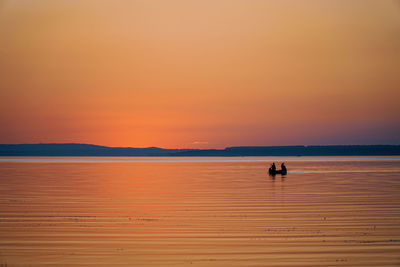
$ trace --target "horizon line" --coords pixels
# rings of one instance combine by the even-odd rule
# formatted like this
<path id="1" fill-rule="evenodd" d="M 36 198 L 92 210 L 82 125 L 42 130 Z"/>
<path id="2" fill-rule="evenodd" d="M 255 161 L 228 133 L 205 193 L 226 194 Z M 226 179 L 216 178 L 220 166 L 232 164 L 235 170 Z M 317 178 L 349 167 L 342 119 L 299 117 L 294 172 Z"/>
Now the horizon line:
<path id="1" fill-rule="evenodd" d="M 226 146 L 223 148 L 168 148 L 153 146 L 142 147 L 128 146 L 111 146 L 94 144 L 90 143 L 70 142 L 61 142 L 63 143 L 51 142 L 48 143 L 44 142 L 39 142 L 37 143 L 0 143 L 0 145 L 85 145 L 101 147 L 114 148 L 129 148 L 146 149 L 153 148 L 169 150 L 225 150 L 229 148 L 234 148 L 238 147 L 242 148 L 244 147 L 248 148 L 265 147 L 320 147 L 343 146 L 356 146 L 354 147 L 361 146 L 400 146 L 400 143 L 396 144 L 381 144 L 383 143 L 375 144 L 310 144 L 306 145 L 302 144 L 290 145 L 238 145 Z"/>

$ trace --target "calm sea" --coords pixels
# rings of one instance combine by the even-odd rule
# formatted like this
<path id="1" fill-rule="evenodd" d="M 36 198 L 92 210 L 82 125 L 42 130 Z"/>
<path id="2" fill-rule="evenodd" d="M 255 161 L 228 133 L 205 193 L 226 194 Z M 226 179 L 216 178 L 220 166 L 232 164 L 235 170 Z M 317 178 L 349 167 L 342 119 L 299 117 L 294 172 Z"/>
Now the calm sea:
<path id="1" fill-rule="evenodd" d="M 400 266 L 400 157 L 342 157 L 242 158 L 32 158 L 0 158 L 0 266 L 191 266 Z M 284 160 L 289 171 L 288 175 L 271 177 L 267 173 L 268 165 L 274 161 L 279 165 Z"/>

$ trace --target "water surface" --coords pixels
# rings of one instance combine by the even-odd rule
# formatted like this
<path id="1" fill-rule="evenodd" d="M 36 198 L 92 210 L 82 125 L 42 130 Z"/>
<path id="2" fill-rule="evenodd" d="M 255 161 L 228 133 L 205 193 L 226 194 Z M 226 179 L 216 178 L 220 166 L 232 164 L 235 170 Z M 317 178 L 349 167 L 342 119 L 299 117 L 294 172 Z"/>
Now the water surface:
<path id="1" fill-rule="evenodd" d="M 0 167 L 0 266 L 81 266 L 313 266 L 400 266 L 400 157 L 259 158 L 251 158 L 18 158 L 1 158 Z M 267 164 L 273 160 L 279 163 L 284 159 L 289 170 L 288 175 L 271 177 L 267 173 Z"/>

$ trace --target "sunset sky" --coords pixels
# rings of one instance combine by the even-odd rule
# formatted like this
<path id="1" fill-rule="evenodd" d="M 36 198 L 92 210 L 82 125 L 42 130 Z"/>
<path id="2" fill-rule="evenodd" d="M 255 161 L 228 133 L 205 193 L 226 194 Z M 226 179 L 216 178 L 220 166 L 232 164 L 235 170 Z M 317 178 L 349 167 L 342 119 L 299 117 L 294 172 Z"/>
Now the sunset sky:
<path id="1" fill-rule="evenodd" d="M 243 145 L 400 144 L 400 1 L 390 0 L 307 1 L 237 0 L 145 0 L 141 1 L 127 0 L 0 0 L 0 143 L 75 142 L 114 146 L 181 148 L 216 148 Z"/>

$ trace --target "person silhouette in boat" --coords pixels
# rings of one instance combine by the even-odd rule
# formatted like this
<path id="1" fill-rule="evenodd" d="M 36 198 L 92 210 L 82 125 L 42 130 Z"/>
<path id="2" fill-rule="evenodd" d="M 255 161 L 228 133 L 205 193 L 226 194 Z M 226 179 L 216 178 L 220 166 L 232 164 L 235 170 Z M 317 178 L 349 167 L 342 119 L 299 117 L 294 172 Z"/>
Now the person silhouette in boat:
<path id="1" fill-rule="evenodd" d="M 281 164 L 281 168 L 282 174 L 288 173 L 287 172 L 287 171 L 286 167 L 284 163 Z"/>
<path id="2" fill-rule="evenodd" d="M 276 168 L 275 163 L 273 163 L 270 169 L 271 169 L 272 172 L 275 172 L 276 170 Z"/>

